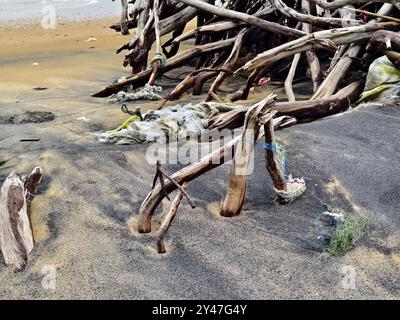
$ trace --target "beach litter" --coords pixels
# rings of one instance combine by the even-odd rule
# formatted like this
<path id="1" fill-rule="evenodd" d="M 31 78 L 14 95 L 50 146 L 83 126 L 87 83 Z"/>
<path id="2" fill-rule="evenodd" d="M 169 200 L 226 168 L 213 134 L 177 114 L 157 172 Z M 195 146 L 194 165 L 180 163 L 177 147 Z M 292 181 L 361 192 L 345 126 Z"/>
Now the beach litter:
<path id="1" fill-rule="evenodd" d="M 362 93 L 358 102 L 362 102 L 367 100 L 372 101 L 379 101 L 395 99 L 399 99 L 400 93 L 400 71 L 389 59 L 386 55 L 377 59 L 370 65 L 368 75 L 367 75 L 365 88 L 363 93 Z"/>
<path id="2" fill-rule="evenodd" d="M 83 122 L 90 122 L 91 120 L 83 116 L 84 117 L 80 117 L 75 120 L 77 120 Z"/>
<path id="3" fill-rule="evenodd" d="M 212 102 L 208 103 L 178 105 L 162 109 L 162 110 L 151 111 L 144 115 L 142 122 L 139 115 L 133 115 L 130 119 L 130 123 L 125 122 L 116 129 L 98 134 L 99 141 L 104 143 L 123 144 L 133 144 L 153 142 L 166 142 L 171 139 L 186 139 L 188 136 L 193 137 L 199 137 L 205 130 L 208 126 L 209 120 L 214 116 L 222 112 L 233 110 L 236 106 Z"/>
<path id="4" fill-rule="evenodd" d="M 84 42 L 96 42 L 97 40 L 98 39 L 94 37 L 90 37 Z"/>
<path id="5" fill-rule="evenodd" d="M 329 211 L 324 211 L 318 215 L 311 233 L 305 236 L 303 235 L 297 237 L 307 249 L 323 252 L 325 251 L 335 256 L 340 255 L 351 249 L 357 241 L 358 241 L 366 234 L 368 222 L 367 218 L 356 212 L 346 213 L 346 214 L 340 211 L 333 212 Z"/>
<path id="6" fill-rule="evenodd" d="M 37 138 L 34 137 L 30 138 L 22 138 L 21 137 L 20 142 L 39 142 L 40 140 L 40 138 Z"/>
<path id="7" fill-rule="evenodd" d="M 162 100 L 163 98 L 161 94 L 163 90 L 161 86 L 151 86 L 147 84 L 146 84 L 144 88 L 137 90 L 133 92 L 129 92 L 121 91 L 117 93 L 115 97 L 110 100 L 111 103 L 122 103 L 130 101 L 143 100 L 148 100 L 153 101 Z"/>

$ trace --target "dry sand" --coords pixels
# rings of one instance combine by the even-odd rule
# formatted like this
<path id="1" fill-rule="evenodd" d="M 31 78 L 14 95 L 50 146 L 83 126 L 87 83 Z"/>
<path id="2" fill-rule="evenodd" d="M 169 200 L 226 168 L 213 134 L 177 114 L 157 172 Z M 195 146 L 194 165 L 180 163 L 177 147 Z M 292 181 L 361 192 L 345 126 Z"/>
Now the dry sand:
<path id="1" fill-rule="evenodd" d="M 90 98 L 90 94 L 127 72 L 120 67 L 122 57 L 114 54 L 115 49 L 127 39 L 107 28 L 111 21 L 96 21 L 64 26 L 50 32 L 35 28 L 28 30 L 0 30 L 0 115 L 23 112 L 29 110 L 54 112 L 55 121 L 40 124 L 0 125 L 0 183 L 12 169 L 25 173 L 35 166 L 42 166 L 46 175 L 33 205 L 32 219 L 36 246 L 25 271 L 17 273 L 4 265 L 0 257 L 0 299 L 168 299 L 173 298 L 208 299 L 321 299 L 400 298 L 399 168 L 398 164 L 399 142 L 395 135 L 400 115 L 398 108 L 360 111 L 293 128 L 279 134 L 279 138 L 287 144 L 290 157 L 290 167 L 295 175 L 308 177 L 308 190 L 303 197 L 288 206 L 277 206 L 272 202 L 273 191 L 264 167 L 262 150 L 256 150 L 256 173 L 251 177 L 243 216 L 232 219 L 218 217 L 219 204 L 225 193 L 229 166 L 221 167 L 190 184 L 189 191 L 198 205 L 194 211 L 184 202 L 168 235 L 166 255 L 156 255 L 154 235 L 139 235 L 135 230 L 137 210 L 150 188 L 155 169 L 146 164 L 144 155 L 147 146 L 116 146 L 99 144 L 93 134 L 102 130 L 114 127 L 125 119 L 118 106 L 109 104 L 103 99 Z M 324 203 L 348 211 L 354 209 L 362 210 L 371 220 L 371 233 L 354 249 L 342 257 L 333 257 L 305 249 L 296 237 L 309 232 L 317 215 L 325 210 Z M 42 288 L 43 268 L 48 265 L 57 267 L 57 285 L 55 291 Z M 354 266 L 356 273 L 356 289 L 347 289 L 342 286 L 343 267 Z M 21 137 L 39 137 L 41 142 L 19 143 Z M 146 110 L 154 106 L 153 102 L 140 105 Z M 33 87 L 48 87 L 43 91 L 34 91 Z M 182 166 L 169 166 L 170 173 Z M 90 37 L 98 38 L 96 42 L 85 42 Z M 381 175 L 373 173 L 376 164 Z M 85 116 L 89 122 L 79 121 Z"/>

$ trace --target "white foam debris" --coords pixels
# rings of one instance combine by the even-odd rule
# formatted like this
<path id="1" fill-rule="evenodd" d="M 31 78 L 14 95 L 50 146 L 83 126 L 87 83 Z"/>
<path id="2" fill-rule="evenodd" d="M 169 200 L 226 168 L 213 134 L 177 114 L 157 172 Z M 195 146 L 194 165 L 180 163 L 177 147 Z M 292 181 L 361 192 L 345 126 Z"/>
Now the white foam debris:
<path id="1" fill-rule="evenodd" d="M 76 119 L 79 121 L 84 122 L 90 122 L 91 120 L 83 116 L 84 117 L 80 117 Z"/>

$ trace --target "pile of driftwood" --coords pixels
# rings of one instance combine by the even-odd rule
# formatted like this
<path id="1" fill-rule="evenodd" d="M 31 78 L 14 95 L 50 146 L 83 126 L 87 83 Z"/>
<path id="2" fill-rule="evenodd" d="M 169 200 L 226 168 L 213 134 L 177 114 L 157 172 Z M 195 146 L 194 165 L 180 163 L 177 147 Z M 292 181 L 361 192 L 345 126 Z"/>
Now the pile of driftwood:
<path id="1" fill-rule="evenodd" d="M 232 161 L 228 182 L 228 189 L 220 210 L 221 216 L 232 217 L 240 214 L 244 203 L 247 187 L 247 180 L 252 172 L 250 164 L 253 159 L 255 144 L 261 137 L 265 136 L 265 151 L 266 169 L 273 181 L 274 189 L 277 194 L 276 201 L 282 204 L 291 202 L 306 190 L 304 179 L 294 179 L 284 171 L 276 149 L 275 131 L 287 128 L 297 123 L 293 117 L 284 116 L 275 118 L 278 112 L 275 108 L 276 104 L 276 96 L 271 94 L 267 98 L 252 106 L 245 112 L 244 123 L 241 134 L 223 146 L 197 161 L 169 176 L 158 162 L 152 189 L 141 205 L 138 217 L 138 231 L 142 233 L 151 232 L 153 215 L 158 206 L 165 197 L 170 201 L 169 194 L 178 189 L 178 193 L 172 203 L 169 211 L 162 222 L 158 234 L 158 240 L 157 245 L 159 253 L 165 253 L 164 237 L 177 212 L 178 207 L 184 195 L 187 198 L 192 208 L 196 207 L 186 192 L 187 184 L 203 174 L 227 162 Z"/>
<path id="2" fill-rule="evenodd" d="M 193 95 L 204 95 L 206 101 L 220 99 L 222 83 L 232 77 L 243 79 L 243 86 L 222 100 L 231 101 L 246 100 L 254 87 L 270 82 L 281 82 L 287 94 L 287 102 L 277 102 L 275 96 L 271 95 L 256 105 L 243 107 L 217 116 L 210 121 L 208 130 L 217 130 L 242 128 L 242 134 L 209 155 L 169 176 L 158 164 L 153 188 L 140 207 L 138 232 L 150 233 L 154 211 L 163 199 L 175 190 L 180 189 L 161 225 L 158 240 L 158 252 L 166 252 L 163 238 L 176 214 L 180 202 L 185 195 L 193 205 L 185 190 L 189 182 L 226 161 L 228 153 L 233 155 L 227 193 L 220 210 L 221 215 L 230 217 L 240 213 L 245 198 L 247 178 L 246 170 L 256 142 L 261 136 L 265 136 L 266 144 L 265 154 L 267 170 L 272 179 L 279 202 L 283 203 L 300 195 L 305 189 L 304 182 L 285 175 L 278 160 L 274 132 L 300 122 L 316 119 L 344 111 L 357 101 L 364 87 L 369 65 L 378 57 L 386 55 L 396 66 L 400 66 L 400 2 L 396 0 L 147 0 L 122 0 L 122 20 L 110 27 L 130 37 L 129 41 L 118 49 L 117 53 L 126 52 L 123 65 L 132 67 L 132 75 L 112 84 L 93 96 L 105 97 L 124 91 L 154 86 L 159 77 L 173 78 L 173 74 L 182 74 L 181 66 L 192 70 L 165 98 L 165 102 L 179 99 L 184 93 L 193 88 Z M 313 93 L 307 101 L 298 101 L 292 86 L 297 81 L 309 81 Z M 193 20 L 198 24 L 195 28 L 187 28 Z M 191 45 L 181 50 L 183 42 Z M 129 35 L 135 29 L 134 36 Z"/>
<path id="3" fill-rule="evenodd" d="M 166 96 L 165 101 L 177 100 L 192 87 L 194 95 L 206 94 L 206 100 L 218 99 L 220 85 L 231 76 L 243 79 L 243 87 L 225 99 L 232 101 L 247 99 L 252 88 L 267 79 L 284 82 L 289 102 L 281 107 L 283 111 L 293 113 L 305 104 L 307 110 L 301 116 L 314 118 L 314 112 L 309 109 L 316 107 L 316 117 L 326 115 L 326 108 L 320 106 L 332 105 L 336 112 L 355 102 L 362 88 L 366 73 L 368 66 L 382 51 L 393 51 L 387 54 L 395 63 L 399 62 L 398 47 L 399 36 L 396 32 L 399 28 L 400 1 L 396 0 L 209 0 L 122 0 L 122 17 L 120 23 L 110 26 L 131 39 L 118 49 L 118 53 L 125 51 L 124 66 L 132 67 L 132 76 L 111 85 L 93 96 L 104 97 L 130 88 L 137 89 L 147 84 L 153 86 L 157 78 L 183 66 L 190 66 L 193 70 Z M 309 102 L 298 104 L 293 89 L 293 83 L 306 78 L 311 80 L 314 93 Z M 190 40 L 194 45 L 190 49 L 180 50 L 182 42 Z M 195 19 L 197 27 L 191 30 L 185 27 Z M 151 48 L 155 48 L 155 56 L 150 56 Z M 135 28 L 134 37 L 129 34 Z"/>

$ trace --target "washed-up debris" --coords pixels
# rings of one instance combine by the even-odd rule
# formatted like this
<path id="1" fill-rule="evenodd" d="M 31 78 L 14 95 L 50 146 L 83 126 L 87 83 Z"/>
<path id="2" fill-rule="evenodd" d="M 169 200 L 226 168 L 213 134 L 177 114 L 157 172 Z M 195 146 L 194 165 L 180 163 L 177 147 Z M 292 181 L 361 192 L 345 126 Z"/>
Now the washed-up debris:
<path id="1" fill-rule="evenodd" d="M 46 87 L 34 87 L 33 90 L 38 91 L 44 91 L 49 89 Z"/>
<path id="2" fill-rule="evenodd" d="M 88 122 L 92 121 L 84 116 L 77 118 L 76 120 L 83 122 Z"/>
<path id="3" fill-rule="evenodd" d="M 367 100 L 377 101 L 381 101 L 399 98 L 400 94 L 400 70 L 391 62 L 387 56 L 382 56 L 374 61 L 370 66 L 366 81 L 364 92 L 361 94 L 359 102 Z"/>
<path id="4" fill-rule="evenodd" d="M 30 138 L 22 138 L 21 137 L 20 142 L 36 142 L 40 141 L 40 138 L 37 138 L 34 137 Z"/>
<path id="5" fill-rule="evenodd" d="M 199 137 L 207 127 L 209 119 L 221 112 L 232 110 L 236 107 L 232 105 L 213 103 L 202 103 L 194 105 L 193 104 L 179 105 L 156 111 L 151 111 L 143 116 L 143 121 L 140 120 L 140 116 L 134 116 L 129 119 L 129 123 L 126 123 L 118 128 L 98 135 L 99 141 L 104 143 L 127 144 L 154 142 L 165 142 L 171 139 L 186 139 L 186 137 Z"/>
<path id="6" fill-rule="evenodd" d="M 152 100 L 150 101 L 162 100 L 163 98 L 161 94 L 163 90 L 161 86 L 151 86 L 147 84 L 146 84 L 144 88 L 133 92 L 129 92 L 121 91 L 116 95 L 116 97 L 111 99 L 110 102 L 115 103 L 122 103 L 130 101 L 143 100 Z"/>
<path id="7" fill-rule="evenodd" d="M 357 213 L 351 213 L 345 214 L 342 212 L 333 212 L 325 211 L 319 215 L 315 223 L 313 230 L 310 235 L 304 236 L 299 236 L 298 239 L 309 249 L 321 252 L 327 251 L 334 255 L 340 255 L 351 249 L 353 245 L 363 237 L 366 233 L 368 220 L 363 216 Z"/>
<path id="8" fill-rule="evenodd" d="M 96 42 L 97 40 L 98 39 L 94 37 L 90 37 L 84 42 Z"/>
<path id="9" fill-rule="evenodd" d="M 23 176 L 19 175 L 14 172 L 9 175 L 3 184 L 0 191 L 0 248 L 6 265 L 13 266 L 16 270 L 20 270 L 24 269 L 27 263 L 29 255 L 34 247 L 33 235 L 30 222 L 31 208 L 31 204 L 37 192 L 37 186 L 41 183 L 43 174 L 42 169 L 37 167 L 29 175 Z"/>
<path id="10" fill-rule="evenodd" d="M 271 136 L 266 133 L 266 140 L 267 144 L 265 147 L 267 156 L 270 164 L 268 168 L 273 179 L 274 185 L 274 189 L 278 196 L 277 201 L 279 203 L 289 203 L 302 195 L 306 190 L 306 184 L 304 178 L 293 178 L 292 174 L 288 171 L 287 158 L 287 153 L 283 144 L 275 142 L 275 137 Z"/>
<path id="11" fill-rule="evenodd" d="M 40 123 L 52 121 L 56 118 L 54 114 L 50 112 L 40 111 L 28 111 L 21 114 L 4 115 L 0 115 L 0 124 L 17 124 L 17 125 L 21 124 L 36 123 Z"/>

